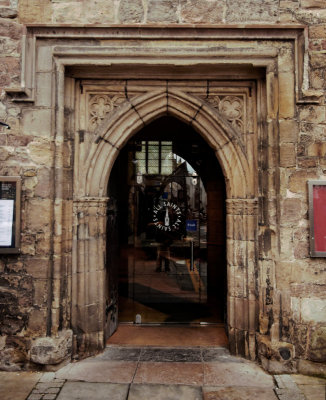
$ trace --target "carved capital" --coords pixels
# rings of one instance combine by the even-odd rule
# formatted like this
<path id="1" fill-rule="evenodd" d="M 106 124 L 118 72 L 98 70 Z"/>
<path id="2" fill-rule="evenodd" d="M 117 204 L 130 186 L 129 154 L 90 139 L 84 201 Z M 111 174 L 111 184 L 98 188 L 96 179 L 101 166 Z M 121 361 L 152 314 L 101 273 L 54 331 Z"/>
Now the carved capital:
<path id="1" fill-rule="evenodd" d="M 95 213 L 100 216 L 106 216 L 107 207 L 109 199 L 108 197 L 85 197 L 80 199 L 75 199 L 73 202 L 73 209 L 74 215 L 80 218 L 84 216 L 93 214 Z"/>
<path id="2" fill-rule="evenodd" d="M 227 199 L 226 202 L 226 206 L 227 214 L 236 215 L 257 215 L 258 213 L 258 200 L 256 199 Z"/>

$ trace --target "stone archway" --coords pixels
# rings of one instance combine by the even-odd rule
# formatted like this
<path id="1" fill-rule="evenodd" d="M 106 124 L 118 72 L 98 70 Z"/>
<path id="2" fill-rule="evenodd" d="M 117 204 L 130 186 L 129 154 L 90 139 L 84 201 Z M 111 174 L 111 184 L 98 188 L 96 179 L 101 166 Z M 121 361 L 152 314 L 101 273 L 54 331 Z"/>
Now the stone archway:
<path id="1" fill-rule="evenodd" d="M 251 162 L 246 153 L 255 152 L 254 148 L 246 149 L 240 134 L 219 111 L 210 106 L 207 102 L 184 91 L 162 87 L 145 93 L 130 100 L 127 95 L 123 104 L 108 114 L 96 131 L 84 164 L 79 167 L 78 176 L 78 185 L 74 203 L 73 265 L 72 284 L 72 326 L 77 335 L 79 352 L 90 354 L 102 348 L 105 341 L 106 306 L 110 301 L 105 295 L 106 204 L 107 204 L 106 189 L 113 164 L 124 144 L 142 127 L 160 116 L 169 114 L 191 125 L 206 141 L 214 150 L 225 177 L 226 185 L 228 292 L 227 301 L 228 315 L 227 319 L 230 346 L 233 353 L 255 358 L 255 335 L 258 310 L 258 300 L 255 294 L 254 272 L 256 259 L 255 254 L 257 247 L 257 194 L 255 174 L 255 164 Z"/>

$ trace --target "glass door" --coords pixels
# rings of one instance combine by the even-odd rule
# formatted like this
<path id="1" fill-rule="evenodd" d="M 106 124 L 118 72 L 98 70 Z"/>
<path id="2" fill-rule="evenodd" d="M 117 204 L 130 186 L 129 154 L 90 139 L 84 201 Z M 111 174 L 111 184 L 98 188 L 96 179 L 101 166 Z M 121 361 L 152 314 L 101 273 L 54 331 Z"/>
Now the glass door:
<path id="1" fill-rule="evenodd" d="M 127 243 L 123 250 L 125 262 L 120 272 L 119 297 L 120 322 L 156 323 L 173 323 L 216 322 L 216 316 L 207 303 L 207 194 L 202 180 L 192 165 L 179 155 L 173 141 L 155 141 L 143 140 L 129 143 L 128 152 L 128 224 Z"/>

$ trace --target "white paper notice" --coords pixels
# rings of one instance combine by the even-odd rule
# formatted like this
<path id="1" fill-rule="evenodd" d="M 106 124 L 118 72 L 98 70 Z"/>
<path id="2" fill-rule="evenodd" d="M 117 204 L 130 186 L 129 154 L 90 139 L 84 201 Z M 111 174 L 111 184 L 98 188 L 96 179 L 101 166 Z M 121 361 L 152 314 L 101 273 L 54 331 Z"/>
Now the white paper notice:
<path id="1" fill-rule="evenodd" d="M 12 236 L 13 216 L 14 204 L 14 200 L 0 200 L 0 246 L 11 246 L 12 242 Z"/>

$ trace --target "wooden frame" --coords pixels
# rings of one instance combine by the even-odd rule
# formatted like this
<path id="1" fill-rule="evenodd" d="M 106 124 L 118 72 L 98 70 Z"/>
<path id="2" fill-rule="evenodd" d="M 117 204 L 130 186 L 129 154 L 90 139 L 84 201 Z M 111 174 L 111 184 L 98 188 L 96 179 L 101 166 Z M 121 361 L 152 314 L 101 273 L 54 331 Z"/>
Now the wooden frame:
<path id="1" fill-rule="evenodd" d="M 320 206 L 316 200 L 318 197 L 316 196 L 318 187 L 324 187 L 321 193 L 323 199 L 324 197 L 326 201 L 326 181 L 318 180 L 308 180 L 309 198 L 309 210 L 310 232 L 310 257 L 326 257 L 326 239 L 323 244 L 320 238 L 320 234 L 324 234 L 326 231 L 325 224 L 325 220 L 321 217 L 321 213 L 326 213 L 326 203 L 323 211 Z M 316 221 L 320 219 L 320 221 L 317 226 Z"/>
<path id="2" fill-rule="evenodd" d="M 20 232 L 21 200 L 21 177 L 16 177 L 0 176 L 0 200 L 14 200 L 13 212 L 12 223 L 12 228 L 11 245 L 0 246 L 0 254 L 15 254 L 20 253 Z M 2 190 L 2 185 L 6 183 L 15 183 L 14 194 L 7 194 L 6 197 L 3 197 Z"/>

